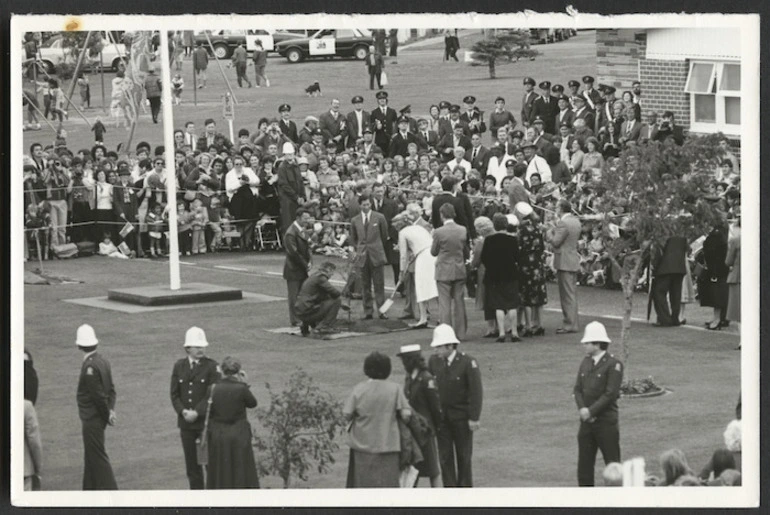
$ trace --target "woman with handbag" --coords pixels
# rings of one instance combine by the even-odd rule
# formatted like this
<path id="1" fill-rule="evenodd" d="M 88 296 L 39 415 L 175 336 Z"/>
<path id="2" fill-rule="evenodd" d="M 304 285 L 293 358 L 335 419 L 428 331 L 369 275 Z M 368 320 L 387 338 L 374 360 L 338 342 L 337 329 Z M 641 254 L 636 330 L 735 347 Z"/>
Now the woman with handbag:
<path id="1" fill-rule="evenodd" d="M 228 356 L 223 360 L 221 367 L 223 378 L 210 387 L 208 396 L 197 407 L 198 416 L 205 416 L 204 429 L 198 444 L 199 463 L 207 465 L 207 474 L 206 489 L 260 488 L 252 445 L 252 431 L 246 415 L 246 409 L 257 407 L 257 402 L 246 382 L 246 375 L 237 359 Z"/>
<path id="2" fill-rule="evenodd" d="M 401 435 L 399 429 L 398 416 L 407 421 L 411 416 L 411 409 L 402 389 L 398 384 L 386 380 L 391 372 L 390 357 L 375 351 L 368 355 L 364 363 L 364 371 L 368 379 L 356 385 L 344 404 L 343 414 L 350 423 L 348 430 L 350 450 L 347 484 L 347 488 L 371 488 L 376 487 L 399 488 L 400 467 Z"/>
<path id="3" fill-rule="evenodd" d="M 441 407 L 437 385 L 434 377 L 429 371 L 419 344 L 402 345 L 397 356 L 401 358 L 406 374 L 404 391 L 408 401 L 413 410 L 413 419 L 419 419 L 424 425 L 424 434 L 416 436 L 424 460 L 417 467 L 420 477 L 428 477 L 432 488 L 442 487 L 441 474 L 437 440 L 436 436 L 442 420 Z M 413 486 L 418 485 L 416 480 Z"/>
<path id="4" fill-rule="evenodd" d="M 727 255 L 727 225 L 722 222 L 717 222 L 703 243 L 702 254 L 704 268 L 698 279 L 698 291 L 701 307 L 713 307 L 713 316 L 711 321 L 705 323 L 707 330 L 718 330 L 728 325 L 726 318 L 726 313 L 728 298 L 727 278 L 729 269 L 725 262 Z"/>

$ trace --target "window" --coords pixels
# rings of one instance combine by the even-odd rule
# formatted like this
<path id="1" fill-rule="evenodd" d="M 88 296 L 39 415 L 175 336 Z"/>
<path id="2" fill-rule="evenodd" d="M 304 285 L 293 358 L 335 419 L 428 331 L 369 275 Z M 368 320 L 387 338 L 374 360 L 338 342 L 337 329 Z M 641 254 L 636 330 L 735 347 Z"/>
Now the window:
<path id="1" fill-rule="evenodd" d="M 355 34 L 353 30 L 349 29 L 339 29 L 337 30 L 336 31 L 336 37 L 339 38 L 351 38 L 355 37 Z"/>
<path id="2" fill-rule="evenodd" d="M 690 94 L 691 102 L 691 131 L 710 132 L 722 131 L 729 134 L 739 134 L 740 130 L 741 81 L 740 72 L 740 64 L 733 63 L 693 61 L 690 66 L 689 73 L 685 87 L 685 92 Z"/>

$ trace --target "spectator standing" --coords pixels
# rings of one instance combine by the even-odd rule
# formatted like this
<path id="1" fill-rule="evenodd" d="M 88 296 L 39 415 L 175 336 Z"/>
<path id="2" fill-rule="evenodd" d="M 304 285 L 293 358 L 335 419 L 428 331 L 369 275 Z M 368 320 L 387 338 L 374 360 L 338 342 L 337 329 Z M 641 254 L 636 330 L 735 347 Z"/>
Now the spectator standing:
<path id="1" fill-rule="evenodd" d="M 477 286 L 475 302 L 476 308 L 484 313 L 484 319 L 489 327 L 484 335 L 485 338 L 490 337 L 498 337 L 499 335 L 496 324 L 496 315 L 495 311 L 487 306 L 485 301 L 486 293 L 484 281 L 486 270 L 484 265 L 481 261 L 481 257 L 483 250 L 483 245 L 486 237 L 494 233 L 494 227 L 492 222 L 487 216 L 479 216 L 474 221 L 476 232 L 478 236 L 474 239 L 470 269 L 476 272 L 476 280 Z"/>
<path id="2" fill-rule="evenodd" d="M 216 362 L 204 355 L 208 344 L 204 330 L 194 326 L 187 330 L 183 347 L 187 355 L 175 363 L 172 372 L 170 390 L 171 403 L 178 416 L 177 424 L 180 432 L 186 467 L 186 472 L 191 490 L 204 489 L 204 480 L 203 471 L 197 460 L 196 439 L 200 438 L 205 418 L 198 416 L 196 409 L 199 403 L 205 399 L 209 387 L 217 381 L 219 377 Z"/>
<path id="3" fill-rule="evenodd" d="M 77 402 L 81 421 L 84 446 L 84 461 L 83 490 L 118 490 L 109 458 L 105 449 L 105 429 L 107 425 L 114 425 L 117 421 L 115 410 L 116 395 L 109 362 L 97 352 L 98 340 L 92 327 L 85 323 L 77 329 L 76 345 L 84 354 L 77 391 Z"/>
<path id="4" fill-rule="evenodd" d="M 428 363 L 428 369 L 436 380 L 441 406 L 442 419 L 438 433 L 438 444 L 442 478 L 444 487 L 473 487 L 472 469 L 473 433 L 480 428 L 480 417 L 482 409 L 483 389 L 480 368 L 477 361 L 473 357 L 457 350 L 459 341 L 450 325 L 440 324 L 434 329 L 431 347 L 435 350 Z"/>
<path id="5" fill-rule="evenodd" d="M 53 159 L 46 182 L 46 186 L 49 190 L 48 197 L 50 208 L 51 222 L 53 229 L 51 233 L 51 245 L 60 245 L 67 243 L 66 234 L 66 229 L 68 209 L 68 196 L 72 189 L 72 182 L 67 172 L 64 168 L 61 160 L 58 156 Z"/>
<path id="6" fill-rule="evenodd" d="M 243 80 L 247 83 L 250 89 L 252 85 L 246 74 L 248 59 L 248 55 L 243 43 L 241 41 L 234 50 L 232 57 L 232 65 L 235 65 L 238 87 L 243 87 Z"/>
<path id="7" fill-rule="evenodd" d="M 605 465 L 621 460 L 619 441 L 618 412 L 617 400 L 619 396 L 623 377 L 623 364 L 606 351 L 611 341 L 607 335 L 605 327 L 599 322 L 594 321 L 587 325 L 581 342 L 587 355 L 581 363 L 573 393 L 577 405 L 580 421 L 578 436 L 579 453 L 577 474 L 579 486 L 594 486 L 594 470 L 597 450 L 601 450 Z"/>
<path id="8" fill-rule="evenodd" d="M 542 306 L 547 303 L 547 295 L 545 261 L 545 245 L 542 232 L 538 224 L 539 220 L 531 205 L 526 202 L 514 204 L 514 213 L 520 221 L 518 232 L 519 254 L 519 272 L 521 304 L 528 312 L 526 319 L 532 324 L 524 329 L 523 336 L 541 336 L 546 333 L 542 325 Z"/>
<path id="9" fill-rule="evenodd" d="M 444 204 L 439 209 L 442 225 L 433 231 L 433 241 L 431 249 L 431 254 L 436 257 L 436 266 L 435 277 L 437 284 L 439 303 L 439 323 L 450 325 L 453 329 L 453 334 L 461 340 L 466 336 L 467 320 L 464 301 L 464 290 L 466 279 L 466 272 L 465 261 L 469 256 L 469 250 L 467 244 L 467 229 L 455 222 L 455 207 L 450 204 Z"/>
<path id="10" fill-rule="evenodd" d="M 725 317 L 729 294 L 727 284 L 729 269 L 726 263 L 728 240 L 726 223 L 718 221 L 703 243 L 703 258 L 705 266 L 698 279 L 698 289 L 701 306 L 713 308 L 713 319 L 705 324 L 708 330 L 718 330 L 727 325 Z"/>
<path id="11" fill-rule="evenodd" d="M 375 49 L 375 45 L 369 45 L 369 52 L 365 59 L 365 63 L 369 77 L 369 84 L 370 90 L 373 90 L 375 81 L 376 81 L 378 89 L 383 89 L 381 82 L 381 77 L 384 67 L 385 67 L 383 55 Z"/>
<path id="12" fill-rule="evenodd" d="M 658 246 L 654 247 L 651 258 L 653 278 L 652 289 L 652 297 L 657 317 L 657 321 L 655 325 L 663 327 L 679 325 L 682 294 L 683 279 L 686 272 L 686 264 L 687 240 L 681 236 L 671 236 L 665 242 L 662 248 Z"/>
<path id="13" fill-rule="evenodd" d="M 95 204 L 96 236 L 100 241 L 105 233 L 109 233 L 114 241 L 117 241 L 115 228 L 112 222 L 114 222 L 113 200 L 113 185 L 107 182 L 106 172 L 102 169 L 96 170 L 95 199 Z"/>
<path id="14" fill-rule="evenodd" d="M 520 304 L 519 285 L 519 271 L 518 264 L 520 260 L 517 240 L 507 233 L 508 221 L 505 214 L 497 213 L 491 218 L 495 232 L 485 238 L 482 250 L 481 261 L 485 269 L 484 278 L 485 308 L 495 311 L 496 320 L 499 331 L 497 342 L 503 342 L 509 337 L 511 342 L 517 342 L 521 341 L 518 335 L 516 320 L 516 314 Z M 511 329 L 506 331 L 506 325 Z"/>
<path id="15" fill-rule="evenodd" d="M 150 103 L 152 118 L 154 123 L 158 124 L 158 116 L 160 112 L 162 87 L 160 78 L 155 73 L 154 67 L 149 67 L 148 74 L 145 80 L 145 88 L 146 96 Z"/>
<path id="16" fill-rule="evenodd" d="M 296 211 L 300 204 L 305 202 L 305 194 L 304 181 L 301 174 L 294 151 L 294 145 L 289 142 L 283 144 L 283 156 L 278 165 L 277 180 L 277 186 L 279 199 L 281 219 L 281 234 L 285 234 L 289 227 L 295 219 L 296 215 Z"/>
<path id="17" fill-rule="evenodd" d="M 510 111 L 505 108 L 505 99 L 499 95 L 495 100 L 495 109 L 489 116 L 489 129 L 493 144 L 497 139 L 498 131 L 501 127 L 506 129 L 506 133 L 511 130 L 516 126 L 517 122 L 514 115 Z"/>
<path id="18" fill-rule="evenodd" d="M 372 210 L 372 202 L 368 196 L 361 196 L 358 200 L 361 212 L 351 220 L 351 230 L 350 237 L 351 245 L 356 253 L 356 266 L 358 267 L 363 299 L 364 319 L 373 319 L 372 286 L 374 290 L 374 299 L 377 309 L 385 302 L 384 283 L 384 265 L 388 262 L 385 249 L 389 240 L 387 221 L 382 214 Z M 387 318 L 385 314 L 379 313 L 380 318 Z"/>
<path id="19" fill-rule="evenodd" d="M 567 199 L 561 199 L 558 203 L 558 214 L 559 218 L 555 225 L 546 232 L 546 238 L 553 248 L 554 257 L 553 266 L 557 273 L 557 280 L 563 316 L 563 326 L 556 330 L 556 334 L 575 333 L 579 330 L 577 291 L 576 292 L 577 273 L 580 267 L 580 258 L 577 248 L 578 242 L 581 232 L 581 224 L 579 219 L 572 214 L 572 205 Z"/>
<path id="20" fill-rule="evenodd" d="M 283 273 L 283 277 L 287 283 L 290 325 L 294 326 L 299 325 L 300 322 L 295 313 L 295 306 L 302 283 L 307 279 L 311 266 L 311 258 L 309 244 L 305 231 L 309 228 L 312 222 L 312 217 L 305 209 L 299 208 L 296 212 L 294 221 L 284 234 L 283 241 L 286 252 Z"/>
<path id="21" fill-rule="evenodd" d="M 728 287 L 728 300 L 726 316 L 727 320 L 740 323 L 741 319 L 741 239 L 740 218 L 728 239 L 728 248 L 725 263 L 729 270 L 726 280 Z"/>
<path id="22" fill-rule="evenodd" d="M 390 29 L 388 34 L 389 44 L 389 57 L 397 57 L 398 41 L 398 29 Z"/>
<path id="23" fill-rule="evenodd" d="M 193 68 L 197 76 L 198 88 L 205 88 L 206 86 L 208 61 L 209 61 L 208 53 L 202 42 L 198 42 L 197 47 L 193 53 Z"/>
<path id="24" fill-rule="evenodd" d="M 255 48 L 253 52 L 253 58 L 255 69 L 255 77 L 256 87 L 260 88 L 263 81 L 266 87 L 270 86 L 269 80 L 266 76 L 265 72 L 267 61 L 267 52 L 265 51 L 261 40 L 257 39 L 255 43 Z"/>

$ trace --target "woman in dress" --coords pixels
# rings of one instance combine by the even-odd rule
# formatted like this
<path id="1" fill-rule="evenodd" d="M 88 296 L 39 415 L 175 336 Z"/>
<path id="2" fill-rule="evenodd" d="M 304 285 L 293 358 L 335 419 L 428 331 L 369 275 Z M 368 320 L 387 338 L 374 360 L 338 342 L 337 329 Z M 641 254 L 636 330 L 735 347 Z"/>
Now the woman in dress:
<path id="1" fill-rule="evenodd" d="M 257 401 L 246 382 L 246 374 L 241 368 L 240 362 L 228 356 L 221 363 L 222 379 L 209 388 L 209 394 L 197 407 L 198 417 L 204 418 L 211 400 L 208 424 L 208 446 L 209 458 L 207 484 L 207 489 L 259 488 L 259 484 L 252 444 L 252 431 L 246 415 L 246 409 L 257 407 Z"/>
<path id="2" fill-rule="evenodd" d="M 411 408 L 425 420 L 433 433 L 426 444 L 419 446 L 423 456 L 423 461 L 417 467 L 419 471 L 419 477 L 428 477 L 432 488 L 441 487 L 441 473 L 436 434 L 442 418 L 441 406 L 436 382 L 434 377 L 429 371 L 419 344 L 412 344 L 402 346 L 398 355 L 401 359 L 406 373 L 404 391 Z"/>
<path id="3" fill-rule="evenodd" d="M 402 389 L 399 384 L 387 380 L 391 372 L 391 362 L 388 356 L 375 351 L 368 355 L 364 362 L 364 372 L 368 379 L 357 384 L 344 404 L 343 414 L 350 423 L 348 432 L 350 449 L 347 483 L 347 488 L 399 487 L 401 442 L 398 421 L 399 416 L 406 421 L 411 415 L 411 409 Z"/>
<path id="4" fill-rule="evenodd" d="M 484 284 L 485 288 L 485 307 L 496 311 L 496 318 L 500 333 L 496 341 L 505 342 L 507 335 L 512 343 L 521 341 L 518 335 L 516 316 L 517 310 L 520 304 L 518 278 L 519 249 L 516 238 L 507 233 L 508 219 L 501 213 L 496 213 L 492 220 L 495 233 L 486 237 L 482 250 L 481 261 L 485 268 Z M 510 330 L 506 330 L 506 321 Z"/>
<path id="5" fill-rule="evenodd" d="M 117 241 L 117 233 L 113 224 L 114 220 L 113 211 L 113 186 L 107 180 L 107 172 L 103 169 L 98 169 L 96 173 L 95 198 L 95 205 L 96 235 L 97 241 L 101 241 L 106 233 L 109 233 L 113 241 Z"/>
<path id="6" fill-rule="evenodd" d="M 495 232 L 491 219 L 485 216 L 480 216 L 473 221 L 477 236 L 473 243 L 471 266 L 471 270 L 475 270 L 477 275 L 477 288 L 475 300 L 476 308 L 484 313 L 484 318 L 488 327 L 484 337 L 498 337 L 499 333 L 496 323 L 496 314 L 494 309 L 487 308 L 485 302 L 486 293 L 484 284 L 485 268 L 481 261 L 481 257 L 485 238 Z"/>
<path id="7" fill-rule="evenodd" d="M 604 159 L 602 155 L 599 151 L 600 146 L 598 139 L 592 136 L 586 139 L 585 145 L 586 151 L 582 163 L 582 170 L 586 175 L 585 179 L 588 181 L 597 181 L 601 180 L 601 176 L 604 165 Z"/>
<path id="8" fill-rule="evenodd" d="M 723 327 L 727 326 L 726 313 L 728 298 L 727 278 L 729 270 L 725 262 L 727 255 L 727 227 L 725 223 L 718 222 L 706 238 L 703 244 L 703 259 L 705 263 L 704 269 L 698 279 L 698 289 L 701 307 L 713 307 L 713 318 L 705 324 L 708 330 L 719 330 Z"/>
<path id="9" fill-rule="evenodd" d="M 435 278 L 435 258 L 430 251 L 432 240 L 431 234 L 424 226 L 419 224 L 419 219 L 414 210 L 402 212 L 392 219 L 392 227 L 398 231 L 398 242 L 400 257 L 400 270 L 403 277 L 413 263 L 414 275 L 415 299 L 418 305 L 419 313 L 419 319 L 409 327 L 416 328 L 426 328 L 428 324 L 428 302 L 438 297 L 438 293 Z"/>
<path id="10" fill-rule="evenodd" d="M 538 226 L 538 218 L 530 204 L 523 202 L 518 202 L 514 207 L 514 213 L 520 221 L 518 229 L 519 259 L 518 263 L 520 280 L 519 285 L 519 291 L 521 299 L 521 305 L 525 307 L 527 314 L 525 318 L 529 324 L 525 329 L 522 336 L 544 336 L 545 331 L 541 324 L 542 308 L 547 301 L 547 296 L 545 262 L 545 245 L 542 232 Z"/>

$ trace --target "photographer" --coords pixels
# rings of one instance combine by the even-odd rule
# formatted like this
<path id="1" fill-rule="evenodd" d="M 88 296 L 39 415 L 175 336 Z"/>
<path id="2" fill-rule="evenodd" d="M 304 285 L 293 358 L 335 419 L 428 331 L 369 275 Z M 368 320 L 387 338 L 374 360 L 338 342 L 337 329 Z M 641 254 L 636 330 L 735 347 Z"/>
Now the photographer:
<path id="1" fill-rule="evenodd" d="M 658 119 L 656 124 L 652 129 L 650 139 L 657 141 L 663 142 L 672 137 L 676 144 L 682 146 L 684 137 L 683 134 L 683 128 L 675 124 L 673 111 L 665 111 L 661 119 Z"/>
<path id="2" fill-rule="evenodd" d="M 66 231 L 68 204 L 68 196 L 72 188 L 72 182 L 60 159 L 57 157 L 52 160 L 50 171 L 46 178 L 46 187 L 48 190 L 52 228 L 51 239 L 51 245 L 60 245 L 66 243 Z"/>

